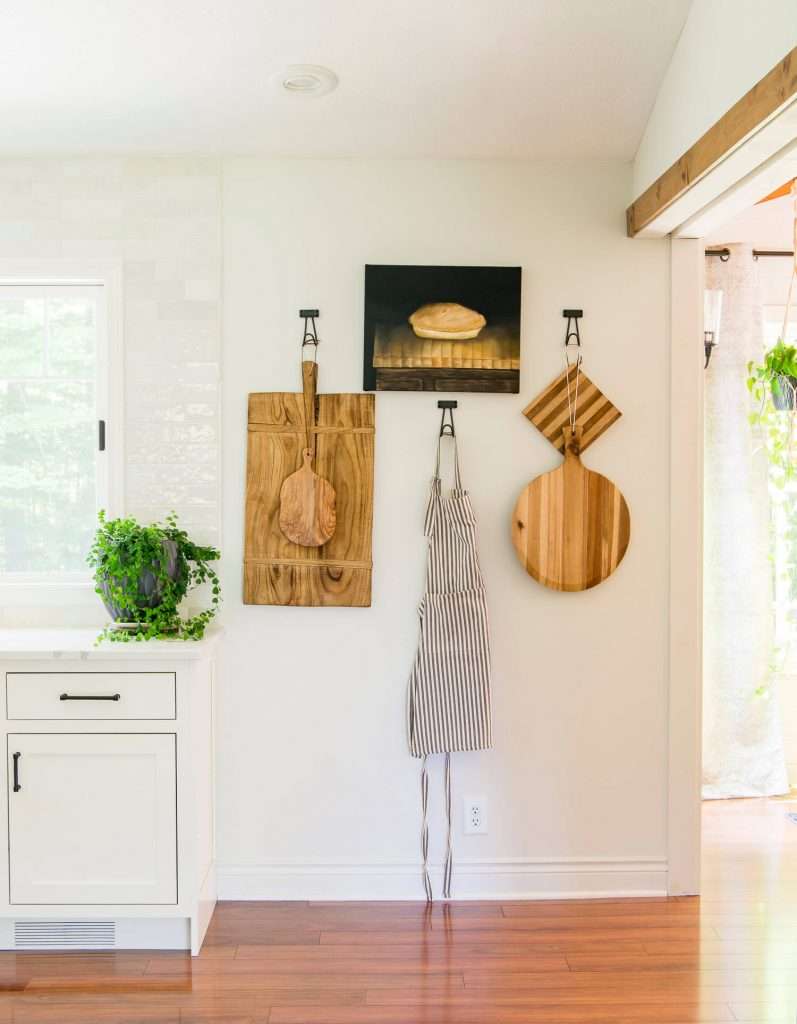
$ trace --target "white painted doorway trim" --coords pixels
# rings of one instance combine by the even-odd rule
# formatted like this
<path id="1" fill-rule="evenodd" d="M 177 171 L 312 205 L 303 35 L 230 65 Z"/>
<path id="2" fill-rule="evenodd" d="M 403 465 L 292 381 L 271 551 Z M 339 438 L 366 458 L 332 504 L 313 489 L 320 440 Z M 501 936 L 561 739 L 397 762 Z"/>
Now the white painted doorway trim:
<path id="1" fill-rule="evenodd" d="M 670 242 L 670 450 L 669 455 L 670 497 L 669 545 L 670 560 L 668 677 L 669 681 L 667 850 L 668 858 L 668 893 L 672 895 L 692 895 L 700 892 L 702 727 L 703 451 L 703 352 L 702 348 L 704 269 L 704 244 L 700 239 L 674 238 Z"/>
<path id="2" fill-rule="evenodd" d="M 714 176 L 715 193 L 703 192 L 700 209 L 690 209 L 687 221 L 671 228 L 670 349 L 670 549 L 668 678 L 669 684 L 668 749 L 668 892 L 675 896 L 700 892 L 700 829 L 702 749 L 703 422 L 703 304 L 705 235 L 797 173 L 797 104 L 793 104 L 770 123 L 767 137 L 783 143 L 778 151 L 751 168 L 751 154 L 766 155 L 760 151 L 761 137 L 753 137 L 738 150 L 740 177 L 733 182 L 720 175 Z M 746 163 L 741 160 L 742 150 L 748 149 Z"/>

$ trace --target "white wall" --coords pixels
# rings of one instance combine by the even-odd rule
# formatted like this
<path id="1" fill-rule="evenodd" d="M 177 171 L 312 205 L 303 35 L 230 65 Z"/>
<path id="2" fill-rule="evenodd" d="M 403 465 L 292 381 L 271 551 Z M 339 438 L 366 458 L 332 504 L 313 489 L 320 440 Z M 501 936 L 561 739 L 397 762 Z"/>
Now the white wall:
<path id="1" fill-rule="evenodd" d="M 202 542 L 217 543 L 219 522 L 219 390 L 221 210 L 219 160 L 191 158 L 121 158 L 117 159 L 7 159 L 0 162 L 0 258 L 10 265 L 16 260 L 68 259 L 119 263 L 123 280 L 125 491 L 126 511 L 148 522 L 176 510 L 184 526 Z M 83 598 L 72 596 L 68 607 L 58 608 L 7 602 L 0 610 L 1 624 L 26 624 L 42 617 L 65 624 L 103 621 L 105 616 L 90 586 Z M 108 435 L 113 440 L 121 411 L 112 409 Z"/>
<path id="2" fill-rule="evenodd" d="M 250 390 L 299 389 L 300 306 L 320 306 L 322 390 L 358 390 L 361 384 L 363 265 L 368 262 L 520 264 L 524 269 L 521 393 L 517 397 L 461 395 L 457 418 L 463 469 L 477 512 L 493 629 L 495 750 L 454 757 L 456 894 L 659 892 L 665 887 L 667 525 L 667 242 L 626 239 L 623 216 L 631 170 L 620 164 L 211 160 L 161 159 L 6 161 L 0 163 L 0 258 L 71 256 L 120 261 L 125 287 L 126 510 L 153 519 L 174 507 L 199 538 L 213 540 L 222 503 L 226 634 L 219 677 L 217 845 L 224 896 L 420 896 L 418 766 L 407 754 L 404 726 L 405 686 L 415 648 L 424 556 L 421 522 L 439 419 L 435 395 L 378 395 L 373 607 L 367 610 L 242 607 L 241 593 L 246 397 Z M 521 415 L 522 406 L 561 369 L 564 306 L 583 305 L 586 369 L 623 411 L 624 417 L 588 452 L 585 462 L 619 482 L 631 508 L 633 541 L 616 576 L 590 593 L 563 596 L 540 587 L 517 564 L 509 539 L 509 515 L 520 487 L 559 459 Z M 488 799 L 489 834 L 462 836 L 462 796 Z M 223 491 L 217 475 L 218 367 L 223 284 Z M 433 859 L 440 858 L 442 822 L 439 766 L 435 766 Z M 2 612 L 20 622 L 18 608 Z"/>
<path id="3" fill-rule="evenodd" d="M 634 162 L 633 197 L 637 197 L 739 99 L 797 44 L 797 4 L 792 0 L 693 0 L 689 15 L 661 86 Z"/>
<path id="4" fill-rule="evenodd" d="M 627 240 L 622 212 L 630 189 L 630 168 L 617 164 L 544 165 L 483 162 L 266 161 L 245 158 L 224 163 L 223 528 L 226 636 L 218 686 L 218 854 L 223 896 L 420 897 L 418 765 L 407 753 L 404 724 L 405 686 L 414 651 L 425 554 L 421 523 L 439 421 L 435 395 L 378 394 L 373 607 L 366 610 L 245 607 L 240 603 L 247 392 L 299 389 L 300 306 L 319 306 L 321 390 L 360 390 L 364 263 L 522 264 L 524 276 L 521 392 L 517 397 L 461 395 L 457 416 L 463 471 L 480 522 L 480 547 L 492 618 L 495 749 L 454 756 L 456 894 L 660 891 L 665 888 L 667 535 L 668 466 L 667 242 Z M 558 456 L 521 415 L 521 408 L 561 369 L 565 306 L 582 306 L 586 370 L 625 414 L 584 459 L 621 485 L 631 509 L 633 540 L 616 576 L 589 593 L 565 595 L 545 590 L 520 569 L 510 544 L 509 517 L 518 492 L 531 478 L 557 465 Z M 488 798 L 489 835 L 462 836 L 462 796 Z M 432 781 L 435 862 L 441 852 L 441 783 L 438 765 Z"/>

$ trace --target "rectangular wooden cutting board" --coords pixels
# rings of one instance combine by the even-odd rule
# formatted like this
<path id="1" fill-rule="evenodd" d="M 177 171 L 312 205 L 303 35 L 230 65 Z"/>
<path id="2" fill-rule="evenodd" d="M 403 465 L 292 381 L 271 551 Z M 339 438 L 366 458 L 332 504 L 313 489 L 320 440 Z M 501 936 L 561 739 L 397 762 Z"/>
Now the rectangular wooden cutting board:
<path id="1" fill-rule="evenodd" d="M 283 481 L 300 466 L 305 442 L 303 396 L 299 393 L 253 393 L 249 395 L 244 560 L 244 604 L 272 605 L 368 607 L 371 603 L 373 490 L 375 407 L 373 394 L 318 394 L 313 435 L 316 451 L 314 470 L 332 484 L 337 495 L 337 527 L 331 539 L 320 548 L 307 548 L 289 541 L 279 529 L 279 495 Z"/>

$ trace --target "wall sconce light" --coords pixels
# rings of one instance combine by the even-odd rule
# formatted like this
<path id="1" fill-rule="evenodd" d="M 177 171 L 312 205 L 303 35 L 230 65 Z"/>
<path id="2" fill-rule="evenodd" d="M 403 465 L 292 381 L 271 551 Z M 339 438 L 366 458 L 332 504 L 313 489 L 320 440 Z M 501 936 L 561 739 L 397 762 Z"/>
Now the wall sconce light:
<path id="1" fill-rule="evenodd" d="M 707 289 L 704 293 L 704 343 L 705 361 L 704 368 L 708 368 L 713 350 L 719 343 L 719 339 L 723 292 L 718 289 Z"/>

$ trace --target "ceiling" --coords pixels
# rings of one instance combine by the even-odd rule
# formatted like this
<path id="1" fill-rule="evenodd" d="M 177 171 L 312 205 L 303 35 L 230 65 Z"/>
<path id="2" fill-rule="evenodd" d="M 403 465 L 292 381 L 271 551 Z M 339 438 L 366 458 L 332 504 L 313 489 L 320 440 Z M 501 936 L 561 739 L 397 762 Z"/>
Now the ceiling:
<path id="1" fill-rule="evenodd" d="M 705 239 L 705 245 L 712 247 L 735 243 L 745 243 L 760 249 L 776 249 L 788 250 L 792 248 L 794 239 L 794 200 L 787 194 L 764 204 L 755 205 L 739 213 L 711 232 Z"/>
<path id="2" fill-rule="evenodd" d="M 68 152 L 254 152 L 284 155 L 333 155 L 550 158 L 575 156 L 632 159 L 689 7 L 689 0 L 292 0 L 215 0 L 25 0 L 4 5 L 0 38 L 0 151 L 5 153 Z M 316 63 L 332 68 L 341 79 L 337 91 L 316 99 L 284 93 L 269 82 L 272 74 L 288 63 Z"/>

